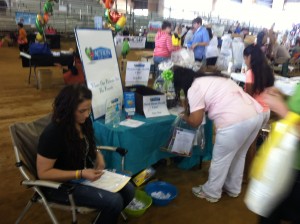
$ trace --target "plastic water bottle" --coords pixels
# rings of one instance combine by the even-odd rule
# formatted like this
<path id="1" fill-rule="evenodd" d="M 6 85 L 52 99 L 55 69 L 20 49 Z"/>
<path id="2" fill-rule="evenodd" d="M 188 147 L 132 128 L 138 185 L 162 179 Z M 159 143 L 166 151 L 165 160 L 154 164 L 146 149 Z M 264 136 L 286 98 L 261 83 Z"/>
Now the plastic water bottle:
<path id="1" fill-rule="evenodd" d="M 119 127 L 120 119 L 120 112 L 118 102 L 116 105 L 115 112 L 113 118 L 113 128 L 115 128 Z"/>

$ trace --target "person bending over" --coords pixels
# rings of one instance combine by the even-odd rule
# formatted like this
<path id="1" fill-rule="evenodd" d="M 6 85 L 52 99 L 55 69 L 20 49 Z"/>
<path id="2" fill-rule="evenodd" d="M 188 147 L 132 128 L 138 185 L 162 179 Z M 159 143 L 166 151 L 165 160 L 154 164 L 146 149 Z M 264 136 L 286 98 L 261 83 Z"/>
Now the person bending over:
<path id="1" fill-rule="evenodd" d="M 249 95 L 242 90 L 235 82 L 228 78 L 222 77 L 218 74 L 210 75 L 203 73 L 196 73 L 189 69 L 181 68 L 174 68 L 174 82 L 175 92 L 177 93 L 182 89 L 188 99 L 189 113 L 182 114 L 182 119 L 195 128 L 200 125 L 206 112 L 208 113 L 208 117 L 213 121 L 216 127 L 216 136 L 208 179 L 206 183 L 192 188 L 193 194 L 200 198 L 204 198 L 211 202 L 217 202 L 221 197 L 223 190 L 231 197 L 236 197 L 240 194 L 244 167 L 245 157 L 249 147 L 255 139 L 261 127 L 263 119 L 262 114 L 262 107 Z"/>

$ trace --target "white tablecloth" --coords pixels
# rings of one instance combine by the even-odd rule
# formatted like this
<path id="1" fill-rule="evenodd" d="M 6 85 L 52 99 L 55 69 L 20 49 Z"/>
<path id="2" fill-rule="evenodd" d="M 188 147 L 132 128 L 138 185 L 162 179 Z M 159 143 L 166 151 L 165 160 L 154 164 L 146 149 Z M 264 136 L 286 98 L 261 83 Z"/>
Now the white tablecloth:
<path id="1" fill-rule="evenodd" d="M 280 90 L 280 91 L 286 95 L 293 95 L 297 85 L 300 84 L 300 77 L 287 78 L 285 77 L 279 76 L 275 76 L 275 81 L 274 86 Z M 237 82 L 241 82 L 245 83 L 246 79 L 246 78 L 245 74 L 241 73 L 231 73 L 231 76 L 230 76 L 233 80 Z"/>

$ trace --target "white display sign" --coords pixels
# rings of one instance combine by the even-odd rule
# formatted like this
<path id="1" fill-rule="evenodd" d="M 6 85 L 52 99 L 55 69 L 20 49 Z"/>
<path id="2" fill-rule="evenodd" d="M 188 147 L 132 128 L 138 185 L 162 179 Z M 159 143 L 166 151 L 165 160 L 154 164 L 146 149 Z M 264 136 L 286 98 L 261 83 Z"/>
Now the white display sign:
<path id="1" fill-rule="evenodd" d="M 128 38 L 129 40 L 129 45 L 131 49 L 144 49 L 145 47 L 146 41 L 146 37 L 138 36 L 115 36 L 114 41 L 116 46 L 117 45 L 122 45 L 124 38 Z"/>
<path id="2" fill-rule="evenodd" d="M 166 96 L 164 95 L 152 95 L 150 96 L 143 96 L 143 110 L 146 118 L 156 117 L 169 115 L 170 114 L 167 108 L 166 100 Z"/>
<path id="3" fill-rule="evenodd" d="M 85 75 L 88 88 L 92 91 L 93 95 L 92 103 L 92 107 L 94 119 L 96 119 L 104 115 L 106 111 L 106 101 L 115 98 L 123 97 L 123 92 L 119 68 L 111 30 L 80 29 L 79 29 L 75 30 L 77 44 L 83 65 Z"/>
<path id="4" fill-rule="evenodd" d="M 148 84 L 150 69 L 151 64 L 147 62 L 133 61 L 127 61 L 126 73 L 125 84 L 126 86 L 141 85 L 147 86 Z"/>

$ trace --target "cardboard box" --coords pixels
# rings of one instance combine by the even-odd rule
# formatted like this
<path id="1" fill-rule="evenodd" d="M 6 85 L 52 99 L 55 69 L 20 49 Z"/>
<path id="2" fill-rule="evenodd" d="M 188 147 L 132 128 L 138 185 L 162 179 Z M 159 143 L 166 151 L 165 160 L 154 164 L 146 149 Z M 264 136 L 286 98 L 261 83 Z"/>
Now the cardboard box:
<path id="1" fill-rule="evenodd" d="M 164 95 L 164 94 L 149 87 L 143 86 L 134 86 L 130 87 L 126 87 L 124 91 L 131 92 L 135 92 L 135 98 L 136 112 L 140 114 L 144 115 L 143 108 L 143 97 L 146 96 Z"/>
<path id="2" fill-rule="evenodd" d="M 51 88 L 52 84 L 52 75 L 53 75 L 51 70 L 49 69 L 39 69 L 38 72 L 37 76 L 38 80 L 38 88 L 40 89 L 44 89 Z"/>

